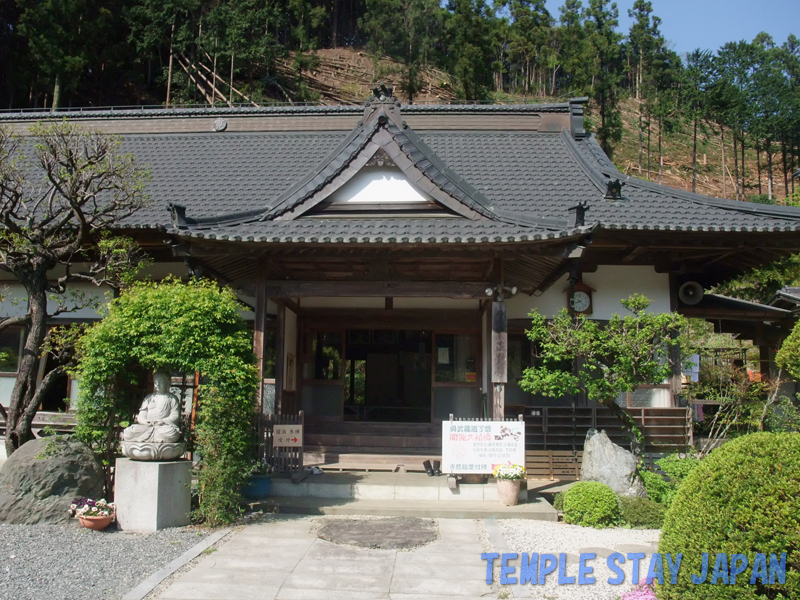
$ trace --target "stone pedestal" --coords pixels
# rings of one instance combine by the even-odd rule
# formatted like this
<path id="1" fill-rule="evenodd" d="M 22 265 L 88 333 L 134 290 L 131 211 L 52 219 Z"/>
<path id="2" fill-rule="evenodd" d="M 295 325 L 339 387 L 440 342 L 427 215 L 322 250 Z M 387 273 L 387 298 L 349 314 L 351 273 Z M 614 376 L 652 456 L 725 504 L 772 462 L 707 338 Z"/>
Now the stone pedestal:
<path id="1" fill-rule="evenodd" d="M 119 457 L 116 461 L 115 478 L 115 493 L 116 515 L 118 527 L 123 530 L 142 531 L 153 531 L 171 527 L 184 526 L 190 524 L 191 496 L 191 461 L 139 461 Z"/>

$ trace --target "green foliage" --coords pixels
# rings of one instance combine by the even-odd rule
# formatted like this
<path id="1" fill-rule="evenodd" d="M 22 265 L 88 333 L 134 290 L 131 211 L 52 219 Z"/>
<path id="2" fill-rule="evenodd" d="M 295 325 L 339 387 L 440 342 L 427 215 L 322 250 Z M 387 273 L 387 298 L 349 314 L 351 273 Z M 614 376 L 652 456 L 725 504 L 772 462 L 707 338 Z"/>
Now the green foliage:
<path id="1" fill-rule="evenodd" d="M 658 473 L 647 469 L 640 469 L 640 475 L 642 478 L 648 498 L 658 503 L 664 504 L 668 504 L 673 488 L 667 480 Z"/>
<path id="2" fill-rule="evenodd" d="M 672 504 L 676 493 L 684 479 L 699 465 L 700 461 L 697 457 L 690 455 L 671 454 L 656 461 L 657 466 L 667 475 L 667 479 L 659 473 L 654 471 L 643 469 L 640 472 L 644 482 L 648 497 L 652 500 L 668 507 Z"/>
<path id="3" fill-rule="evenodd" d="M 556 494 L 553 501 L 553 506 L 558 512 L 563 512 L 564 506 L 564 502 L 565 492 L 561 491 Z"/>
<path id="4" fill-rule="evenodd" d="M 366 0 L 366 12 L 360 22 L 361 27 L 367 36 L 367 47 L 376 60 L 388 55 L 401 63 L 401 86 L 407 98 L 412 101 L 423 88 L 422 71 L 433 63 L 436 37 L 443 24 L 443 16 L 438 0 Z"/>
<path id="5" fill-rule="evenodd" d="M 800 380 L 800 323 L 794 325 L 794 327 L 791 333 L 784 341 L 781 347 L 776 354 L 775 360 L 777 365 L 786 371 L 794 380 Z"/>
<path id="6" fill-rule="evenodd" d="M 666 509 L 663 505 L 647 498 L 640 498 L 620 497 L 621 517 L 621 521 L 632 528 L 653 529 L 660 529 L 663 523 Z"/>
<path id="7" fill-rule="evenodd" d="M 797 400 L 793 401 L 786 397 L 781 397 L 771 408 L 765 420 L 765 431 L 782 433 L 795 432 L 800 432 L 800 411 Z"/>
<path id="8" fill-rule="evenodd" d="M 641 432 L 631 418 L 614 403 L 621 393 L 631 391 L 639 384 L 657 384 L 663 382 L 671 373 L 673 366 L 668 359 L 669 349 L 677 344 L 676 332 L 684 326 L 685 319 L 676 313 L 648 313 L 649 300 L 643 296 L 635 294 L 621 303 L 630 313 L 624 317 L 614 314 L 606 325 L 581 315 L 572 316 L 564 308 L 551 321 L 535 310 L 529 315 L 533 323 L 526 334 L 537 346 L 535 366 L 525 370 L 520 385 L 525 391 L 551 397 L 559 397 L 583 392 L 592 400 L 615 411 L 634 438 L 635 448 L 641 440 Z M 583 367 L 577 371 L 571 368 L 579 360 Z"/>
<path id="9" fill-rule="evenodd" d="M 135 386 L 141 381 L 142 369 L 184 373 L 200 372 L 202 379 L 199 394 L 195 449 L 201 458 L 199 515 L 212 525 L 230 521 L 238 512 L 239 491 L 251 469 L 251 422 L 257 379 L 248 331 L 239 313 L 239 304 L 233 292 L 206 280 L 194 280 L 184 284 L 173 278 L 156 283 L 134 283 L 112 302 L 104 319 L 91 327 L 79 342 L 79 363 L 75 372 L 81 379 L 81 392 L 78 406 L 76 434 L 104 458 L 108 466 L 115 455 L 123 422 L 131 421 L 142 394 Z"/>
<path id="10" fill-rule="evenodd" d="M 564 518 L 565 522 L 586 527 L 603 528 L 618 524 L 621 518 L 620 505 L 617 497 L 608 485 L 598 482 L 579 482 L 568 489 L 564 496 Z"/>
<path id="11" fill-rule="evenodd" d="M 746 600 L 784 598 L 796 598 L 800 585 L 800 497 L 797 493 L 800 482 L 800 434 L 755 433 L 736 439 L 715 450 L 687 476 L 666 516 L 659 546 L 660 553 L 682 553 L 683 557 L 677 585 L 658 586 L 658 600 Z M 689 575 L 699 573 L 703 552 L 709 553 L 746 554 L 751 566 L 756 553 L 777 554 L 787 552 L 786 585 L 759 583 L 749 586 L 749 577 L 738 577 L 735 585 L 693 585 Z"/>
<path id="12" fill-rule="evenodd" d="M 669 477 L 671 481 L 677 484 L 681 484 L 686 477 L 699 466 L 700 460 L 696 457 L 692 455 L 671 454 L 656 461 L 656 463 L 663 472 Z"/>

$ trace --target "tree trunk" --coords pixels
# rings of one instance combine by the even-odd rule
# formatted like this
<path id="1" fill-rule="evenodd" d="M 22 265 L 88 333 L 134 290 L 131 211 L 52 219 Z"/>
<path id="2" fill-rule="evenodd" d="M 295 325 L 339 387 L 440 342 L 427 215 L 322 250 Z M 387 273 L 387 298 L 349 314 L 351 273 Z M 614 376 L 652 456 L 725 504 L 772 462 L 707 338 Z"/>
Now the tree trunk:
<path id="1" fill-rule="evenodd" d="M 233 86 L 234 72 L 234 54 L 232 50 L 231 57 L 230 76 L 230 80 L 229 99 L 228 104 L 232 107 Z"/>
<path id="2" fill-rule="evenodd" d="M 663 123 L 661 114 L 659 116 L 659 120 L 658 143 L 658 170 L 659 176 L 658 183 L 661 185 L 662 181 L 663 153 L 662 152 L 662 125 Z"/>
<path id="3" fill-rule="evenodd" d="M 736 130 L 734 129 L 732 130 L 733 136 L 733 148 L 735 173 L 734 183 L 736 199 L 738 200 L 742 199 L 740 195 L 739 174 L 739 166 L 738 151 Z"/>
<path id="4" fill-rule="evenodd" d="M 740 141 L 741 151 L 741 188 L 742 200 L 744 200 L 746 191 L 745 180 L 745 133 L 742 128 Z"/>
<path id="5" fill-rule="evenodd" d="M 644 448 L 644 436 L 635 419 L 624 409 L 614 402 L 608 405 L 608 407 L 620 421 L 623 427 L 628 433 L 630 437 L 630 447 L 631 451 L 637 459 L 641 458 Z"/>
<path id="6" fill-rule="evenodd" d="M 761 149 L 758 141 L 756 141 L 757 163 L 758 192 L 759 196 L 763 194 L 762 185 L 762 177 L 761 166 L 760 151 Z"/>
<path id="7" fill-rule="evenodd" d="M 168 75 L 166 97 L 165 107 L 168 108 L 170 103 L 171 84 L 173 65 L 173 58 L 174 54 L 173 49 L 173 42 L 175 26 L 175 19 L 174 16 L 171 29 L 170 46 L 169 52 Z"/>
<path id="8" fill-rule="evenodd" d="M 723 198 L 727 199 L 726 165 L 725 164 L 725 145 L 724 130 L 724 126 L 720 123 L 721 149 L 722 176 L 723 190 Z"/>
<path id="9" fill-rule="evenodd" d="M 39 366 L 41 348 L 46 335 L 47 305 L 46 282 L 42 281 L 40 286 L 35 281 L 25 286 L 28 294 L 28 313 L 30 317 L 30 327 L 25 341 L 17 378 L 11 395 L 6 428 L 5 452 L 9 456 L 24 443 L 32 439 L 31 423 L 35 414 L 35 407 L 30 406 L 36 390 L 36 378 Z"/>
<path id="10" fill-rule="evenodd" d="M 638 103 L 638 127 L 639 131 L 638 142 L 638 172 L 640 179 L 642 174 L 643 143 L 642 118 L 642 111 L 641 100 Z M 638 96 L 638 88 L 637 90 L 637 98 Z"/>
<path id="11" fill-rule="evenodd" d="M 59 105 L 61 88 L 60 75 L 59 73 L 55 78 L 54 86 L 53 91 L 53 98 L 51 106 L 51 111 L 55 111 Z"/>
<path id="12" fill-rule="evenodd" d="M 693 193 L 696 193 L 697 164 L 697 120 L 695 117 L 693 125 L 693 159 L 692 182 L 692 189 Z"/>
<path id="13" fill-rule="evenodd" d="M 786 144 L 784 139 L 781 139 L 782 166 L 783 170 L 783 175 L 785 191 L 785 198 L 790 196 L 788 179 L 787 162 L 787 157 Z"/>
<path id="14" fill-rule="evenodd" d="M 647 128 L 647 167 L 646 169 L 647 173 L 647 179 L 651 181 L 651 120 L 651 116 L 648 111 Z"/>
<path id="15" fill-rule="evenodd" d="M 772 157 L 772 141 L 768 140 L 765 150 L 767 157 L 767 167 L 768 189 L 768 196 L 770 200 L 773 200 L 774 192 L 773 194 L 774 186 L 773 178 Z"/>

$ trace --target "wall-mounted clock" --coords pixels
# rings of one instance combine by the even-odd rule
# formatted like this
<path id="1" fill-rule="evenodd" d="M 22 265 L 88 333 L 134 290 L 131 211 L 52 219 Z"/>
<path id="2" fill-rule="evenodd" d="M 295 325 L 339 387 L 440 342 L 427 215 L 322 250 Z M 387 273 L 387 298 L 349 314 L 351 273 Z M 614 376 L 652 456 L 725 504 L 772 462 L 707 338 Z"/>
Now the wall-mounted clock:
<path id="1" fill-rule="evenodd" d="M 568 308 L 571 314 L 581 314 L 588 315 L 592 314 L 592 294 L 595 290 L 582 282 L 576 282 L 574 285 L 566 289 Z"/>

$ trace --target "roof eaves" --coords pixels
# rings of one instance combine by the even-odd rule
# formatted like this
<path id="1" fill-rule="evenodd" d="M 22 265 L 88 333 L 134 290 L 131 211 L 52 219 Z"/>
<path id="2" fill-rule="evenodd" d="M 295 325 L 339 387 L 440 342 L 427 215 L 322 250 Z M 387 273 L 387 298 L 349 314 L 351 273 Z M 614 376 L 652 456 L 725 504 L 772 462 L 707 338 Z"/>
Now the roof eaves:
<path id="1" fill-rule="evenodd" d="M 643 180 L 622 173 L 609 161 L 605 169 L 601 163 L 591 164 L 580 151 L 575 142 L 569 135 L 565 136 L 563 131 L 561 136 L 567 138 L 567 145 L 579 160 L 580 164 L 587 166 L 594 173 L 596 178 L 598 174 L 607 178 L 614 178 L 624 182 L 628 185 L 644 190 L 675 197 L 692 203 L 730 211 L 784 219 L 800 220 L 800 208 L 770 205 L 716 198 L 682 190 Z M 592 150 L 591 146 L 596 145 L 602 155 L 606 157 L 593 137 L 581 142 L 587 144 L 596 160 L 600 160 L 598 153 Z M 758 230 L 758 228 L 748 228 L 747 231 Z"/>

